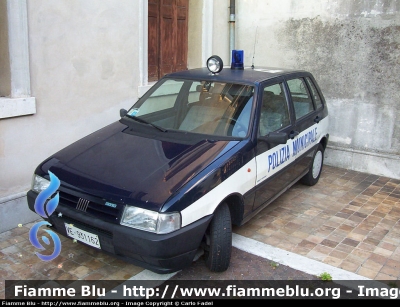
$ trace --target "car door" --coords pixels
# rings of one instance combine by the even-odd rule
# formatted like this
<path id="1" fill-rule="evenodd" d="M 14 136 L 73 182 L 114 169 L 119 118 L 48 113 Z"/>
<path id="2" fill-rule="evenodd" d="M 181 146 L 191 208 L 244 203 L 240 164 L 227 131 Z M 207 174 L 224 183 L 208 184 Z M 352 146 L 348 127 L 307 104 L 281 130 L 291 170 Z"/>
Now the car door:
<path id="1" fill-rule="evenodd" d="M 296 173 L 293 170 L 292 165 L 295 159 L 291 154 L 292 148 L 292 135 L 294 128 L 288 101 L 286 87 L 282 78 L 273 83 L 267 83 L 261 87 L 261 105 L 259 114 L 258 133 L 256 152 L 257 173 L 256 184 L 256 195 L 253 207 L 253 211 L 257 209 L 261 209 L 263 205 L 270 202 L 282 193 L 293 181 L 296 177 Z M 282 144 L 272 143 L 265 138 L 276 132 L 286 133 L 287 139 L 286 143 Z"/>
<path id="2" fill-rule="evenodd" d="M 296 163 L 293 171 L 300 176 L 305 174 L 308 170 L 313 156 L 314 151 L 317 145 L 318 135 L 318 128 L 319 120 L 323 117 L 320 113 L 322 112 L 322 102 L 310 77 L 306 75 L 300 76 L 286 80 L 288 95 L 291 102 L 292 110 L 292 114 L 295 120 L 293 134 L 294 134 L 292 150 L 292 154 L 296 159 Z"/>

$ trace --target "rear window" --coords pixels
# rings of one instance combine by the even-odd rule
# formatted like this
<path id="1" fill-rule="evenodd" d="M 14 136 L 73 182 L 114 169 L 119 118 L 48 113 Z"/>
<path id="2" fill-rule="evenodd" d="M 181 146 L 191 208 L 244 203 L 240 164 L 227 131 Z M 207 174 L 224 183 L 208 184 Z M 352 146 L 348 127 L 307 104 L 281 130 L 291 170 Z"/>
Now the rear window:
<path id="1" fill-rule="evenodd" d="M 316 107 L 316 109 L 318 109 L 322 107 L 322 100 L 314 84 L 311 79 L 312 78 L 307 77 L 306 79 L 311 89 L 312 95 L 313 96 Z"/>
<path id="2" fill-rule="evenodd" d="M 304 78 L 297 78 L 293 79 L 287 81 L 287 82 L 295 111 L 296 120 L 297 119 L 301 118 L 314 111 L 314 106 L 306 85 Z"/>

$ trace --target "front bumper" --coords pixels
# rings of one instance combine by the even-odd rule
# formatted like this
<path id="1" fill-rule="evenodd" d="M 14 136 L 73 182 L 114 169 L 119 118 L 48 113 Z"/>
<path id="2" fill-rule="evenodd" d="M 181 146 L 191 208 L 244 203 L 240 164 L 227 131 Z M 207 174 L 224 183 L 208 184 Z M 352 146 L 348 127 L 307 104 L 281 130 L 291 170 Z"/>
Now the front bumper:
<path id="1" fill-rule="evenodd" d="M 212 216 L 205 217 L 187 226 L 169 234 L 156 234 L 104 221 L 98 218 L 95 218 L 87 214 L 64 206 L 60 203 L 57 207 L 55 212 L 46 220 L 52 225 L 52 229 L 63 236 L 68 237 L 66 232 L 65 223 L 73 225 L 81 229 L 89 232 L 98 235 L 102 251 L 106 252 L 126 261 L 161 274 L 176 272 L 186 267 L 190 266 L 196 254 Z M 28 205 L 30 209 L 35 212 L 34 207 L 35 200 L 38 194 L 30 190 L 27 194 Z M 59 213 L 63 214 L 59 217 Z"/>

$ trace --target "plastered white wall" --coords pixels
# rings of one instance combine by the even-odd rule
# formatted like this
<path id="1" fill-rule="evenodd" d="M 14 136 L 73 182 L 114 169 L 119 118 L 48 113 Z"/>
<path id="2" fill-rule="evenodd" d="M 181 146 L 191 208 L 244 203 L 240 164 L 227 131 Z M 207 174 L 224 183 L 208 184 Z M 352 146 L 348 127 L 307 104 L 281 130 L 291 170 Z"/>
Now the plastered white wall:
<path id="1" fill-rule="evenodd" d="M 318 80 L 327 101 L 330 113 L 330 147 L 327 152 L 326 163 L 355 170 L 396 178 L 400 178 L 400 95 L 399 91 L 400 59 L 400 2 L 395 0 L 381 1 L 372 1 L 323 0 L 319 1 L 299 0 L 264 1 L 250 0 L 236 0 L 236 48 L 245 50 L 245 62 L 250 66 L 253 62 L 257 66 L 275 66 L 310 70 Z M 364 163 L 357 163 L 361 156 Z M 329 154 L 334 149 L 336 153 Z"/>
<path id="2" fill-rule="evenodd" d="M 136 101 L 139 82 L 138 63 L 138 14 L 131 0 L 111 1 L 55 1 L 35 0 L 28 3 L 29 50 L 32 96 L 36 97 L 36 115 L 8 118 L 0 120 L 0 199 L 23 191 L 28 190 L 33 172 L 38 164 L 51 154 L 72 142 L 114 121 L 119 119 L 119 109 L 123 107 L 128 108 Z"/>

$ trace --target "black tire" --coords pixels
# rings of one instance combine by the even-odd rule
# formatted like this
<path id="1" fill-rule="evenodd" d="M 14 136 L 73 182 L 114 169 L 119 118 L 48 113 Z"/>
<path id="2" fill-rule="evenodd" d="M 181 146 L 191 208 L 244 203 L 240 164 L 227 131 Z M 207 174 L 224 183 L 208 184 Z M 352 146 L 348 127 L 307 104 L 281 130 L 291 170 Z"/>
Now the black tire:
<path id="1" fill-rule="evenodd" d="M 206 232 L 205 237 L 204 257 L 207 268 L 213 272 L 222 272 L 227 270 L 230 264 L 232 244 L 232 228 L 230 212 L 228 205 L 226 203 L 222 203 L 216 210 L 213 218 Z"/>
<path id="2" fill-rule="evenodd" d="M 303 177 L 301 178 L 300 182 L 306 185 L 311 186 L 315 185 L 318 181 L 320 177 L 322 170 L 324 158 L 324 148 L 320 143 L 315 153 L 314 154 L 311 165 L 310 165 L 308 173 Z"/>

